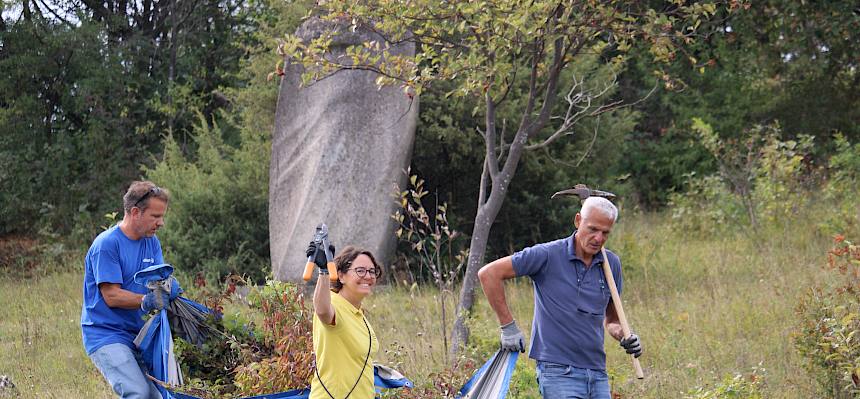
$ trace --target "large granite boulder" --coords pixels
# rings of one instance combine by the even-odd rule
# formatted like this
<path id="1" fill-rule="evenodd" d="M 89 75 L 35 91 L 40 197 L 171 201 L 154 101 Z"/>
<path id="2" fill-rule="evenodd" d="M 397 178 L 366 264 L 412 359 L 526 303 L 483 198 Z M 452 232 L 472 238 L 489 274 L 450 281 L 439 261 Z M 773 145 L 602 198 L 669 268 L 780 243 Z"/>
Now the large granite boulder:
<path id="1" fill-rule="evenodd" d="M 302 67 L 288 62 L 282 79 L 276 113 L 270 170 L 269 221 L 272 267 L 277 280 L 300 281 L 306 260 L 304 253 L 318 223 L 328 223 L 331 241 L 339 248 L 354 245 L 370 249 L 383 264 L 392 256 L 396 244 L 395 223 L 390 216 L 396 208 L 393 196 L 395 186 L 403 187 L 405 180 L 404 172 L 410 161 L 418 112 L 418 101 L 409 97 L 397 86 L 378 88 L 375 82 L 377 75 L 370 71 L 344 70 L 302 88 L 301 80 Z M 374 33 L 358 30 L 341 29 L 330 57 L 343 55 L 346 45 L 383 40 Z M 305 41 L 317 36 L 331 24 L 313 17 L 299 28 L 297 34 Z M 414 54 L 414 45 L 406 43 L 396 47 L 397 52 Z"/>

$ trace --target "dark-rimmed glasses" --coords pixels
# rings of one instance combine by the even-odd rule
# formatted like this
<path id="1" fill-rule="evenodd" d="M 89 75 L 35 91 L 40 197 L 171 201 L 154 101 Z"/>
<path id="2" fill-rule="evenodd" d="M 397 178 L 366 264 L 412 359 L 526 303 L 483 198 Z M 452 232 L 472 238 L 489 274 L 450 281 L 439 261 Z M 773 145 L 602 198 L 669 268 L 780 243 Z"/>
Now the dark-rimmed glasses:
<path id="1" fill-rule="evenodd" d="M 148 198 L 153 195 L 158 195 L 161 190 L 158 186 L 154 186 L 148 190 L 145 194 L 134 203 L 133 207 L 138 207 L 139 204 Z"/>
<path id="2" fill-rule="evenodd" d="M 381 269 L 373 268 L 369 268 L 360 267 L 356 268 L 351 268 L 347 271 L 354 271 L 357 276 L 361 278 L 365 278 L 369 274 L 374 278 L 378 278 L 382 273 Z"/>

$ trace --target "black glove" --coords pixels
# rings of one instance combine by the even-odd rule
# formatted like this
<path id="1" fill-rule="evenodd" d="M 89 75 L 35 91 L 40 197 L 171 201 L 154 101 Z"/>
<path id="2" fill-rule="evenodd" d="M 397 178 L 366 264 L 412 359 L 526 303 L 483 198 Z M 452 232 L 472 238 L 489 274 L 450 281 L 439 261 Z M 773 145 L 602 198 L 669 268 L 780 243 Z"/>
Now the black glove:
<path id="1" fill-rule="evenodd" d="M 316 244 L 312 241 L 311 241 L 306 251 L 306 257 L 313 257 L 316 251 L 316 256 L 313 260 L 316 265 L 322 270 L 325 270 L 327 273 L 327 260 L 326 256 L 325 251 L 321 250 L 317 252 L 316 249 Z M 330 252 L 334 255 L 335 253 L 335 246 L 330 244 L 329 247 Z"/>
<path id="2" fill-rule="evenodd" d="M 620 345 L 625 349 L 628 354 L 632 354 L 636 359 L 642 354 L 642 347 L 640 343 L 639 339 L 637 335 L 631 332 L 631 335 L 625 338 L 620 341 Z"/>

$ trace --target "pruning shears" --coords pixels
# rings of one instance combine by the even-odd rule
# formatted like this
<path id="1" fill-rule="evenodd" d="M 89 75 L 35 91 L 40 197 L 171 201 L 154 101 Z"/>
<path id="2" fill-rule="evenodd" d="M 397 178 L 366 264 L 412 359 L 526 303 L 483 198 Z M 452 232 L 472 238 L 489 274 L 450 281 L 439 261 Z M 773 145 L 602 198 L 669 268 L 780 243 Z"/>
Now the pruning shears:
<path id="1" fill-rule="evenodd" d="M 309 255 L 303 276 L 303 281 L 308 281 L 311 279 L 316 257 L 320 250 L 324 251 L 326 257 L 327 267 L 329 274 L 329 278 L 332 282 L 338 280 L 337 271 L 334 261 L 333 263 L 334 255 L 330 249 L 330 244 L 328 236 L 328 228 L 325 223 L 321 223 L 316 228 L 313 240 L 315 251 L 310 257 Z"/>

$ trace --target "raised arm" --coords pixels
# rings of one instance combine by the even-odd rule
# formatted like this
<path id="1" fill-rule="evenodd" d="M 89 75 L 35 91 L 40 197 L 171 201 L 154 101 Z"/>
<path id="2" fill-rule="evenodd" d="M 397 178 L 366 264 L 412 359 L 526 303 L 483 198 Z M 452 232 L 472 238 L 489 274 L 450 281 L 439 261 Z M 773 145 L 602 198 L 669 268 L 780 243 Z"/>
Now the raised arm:
<path id="1" fill-rule="evenodd" d="M 327 273 L 320 273 L 318 276 L 313 298 L 314 312 L 323 324 L 334 325 L 335 323 L 335 312 L 331 302 L 330 282 Z"/>

